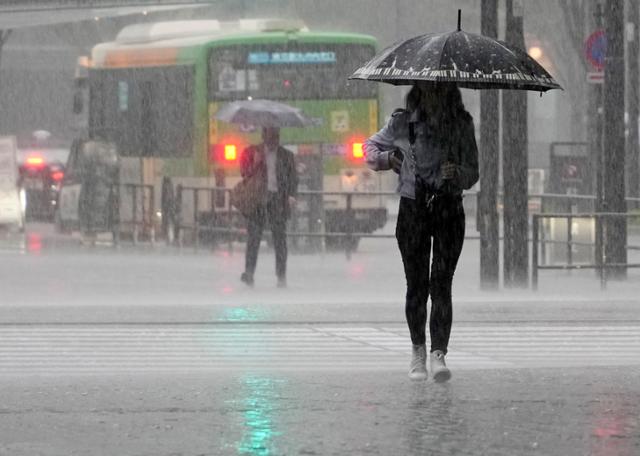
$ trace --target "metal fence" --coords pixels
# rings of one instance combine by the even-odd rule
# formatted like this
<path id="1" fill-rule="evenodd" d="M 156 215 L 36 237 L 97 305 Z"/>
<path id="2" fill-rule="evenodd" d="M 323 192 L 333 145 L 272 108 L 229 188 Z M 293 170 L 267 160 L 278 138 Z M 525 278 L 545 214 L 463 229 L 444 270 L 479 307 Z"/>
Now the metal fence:
<path id="1" fill-rule="evenodd" d="M 603 287 L 606 281 L 606 268 L 621 267 L 605 262 L 601 226 L 602 220 L 617 217 L 634 217 L 634 214 L 599 214 L 594 211 L 596 198 L 590 195 L 529 194 L 529 211 L 531 216 L 532 268 L 532 286 L 537 289 L 539 270 L 598 269 Z M 394 233 L 367 232 L 356 229 L 360 198 L 379 198 L 386 203 L 391 198 L 399 198 L 395 192 L 341 192 L 299 191 L 298 200 L 307 201 L 307 210 L 294 210 L 286 235 L 295 242 L 302 238 L 316 241 L 316 250 L 322 250 L 328 241 L 339 240 L 346 256 L 350 258 L 360 238 L 395 239 Z M 228 249 L 232 251 L 234 242 L 243 240 L 247 234 L 243 218 L 229 203 L 230 187 L 205 187 L 177 185 L 173 213 L 172 238 L 178 246 L 185 246 L 185 235 L 189 236 L 192 245 L 197 249 L 201 248 L 203 236 L 215 240 L 215 245 L 226 244 Z M 120 186 L 120 200 L 125 209 L 121 208 L 117 231 L 129 229 L 133 242 L 138 243 L 142 239 L 156 242 L 156 227 L 158 220 L 153 185 L 125 184 Z M 327 230 L 323 219 L 325 197 L 342 200 L 344 209 L 344 230 Z M 572 228 L 574 219 L 593 219 L 597 225 L 595 242 L 584 242 L 574 239 Z M 566 221 L 566 232 L 563 239 L 548 236 L 541 227 L 541 220 L 561 219 Z M 591 264 L 574 262 L 574 248 L 578 246 L 593 249 L 596 260 Z M 547 264 L 546 247 L 552 244 L 565 250 L 564 264 Z M 477 192 L 466 192 L 465 205 L 470 209 L 468 215 L 477 209 Z M 629 210 L 640 207 L 640 198 L 626 198 Z M 319 212 L 311 214 L 308 209 L 315 200 L 315 207 L 320 207 Z M 466 235 L 467 240 L 480 240 L 480 235 Z M 305 225 L 299 221 L 304 217 L 308 218 L 307 229 L 301 229 Z M 629 250 L 640 250 L 640 246 L 627 246 Z M 502 206 L 500 194 L 497 206 Z M 628 267 L 639 267 L 631 263 Z"/>
<path id="2" fill-rule="evenodd" d="M 113 228 L 113 238 L 116 245 L 120 243 L 122 233 L 131 233 L 131 239 L 134 244 L 138 244 L 142 238 L 149 240 L 154 245 L 156 241 L 156 210 L 154 186 L 141 184 L 126 183 L 114 186 L 117 192 L 119 204 L 117 209 L 115 210 L 116 218 Z"/>
<path id="3" fill-rule="evenodd" d="M 176 193 L 177 208 L 176 213 L 176 232 L 179 245 L 183 245 L 185 231 L 192 232 L 194 247 L 199 248 L 201 233 L 215 233 L 225 238 L 231 250 L 233 240 L 247 235 L 240 214 L 228 205 L 230 188 L 222 187 L 196 187 L 178 185 Z M 346 256 L 350 258 L 360 238 L 394 239 L 395 235 L 358 230 L 358 219 L 368 208 L 361 207 L 358 203 L 359 199 L 381 198 L 386 209 L 386 199 L 399 197 L 396 192 L 342 192 L 298 191 L 298 200 L 310 200 L 324 201 L 325 197 L 342 199 L 344 210 L 343 231 L 327 230 L 324 218 L 324 206 L 316 213 L 309 211 L 293 210 L 292 219 L 286 234 L 290 238 L 297 239 L 301 238 L 314 239 L 321 241 L 341 240 Z M 302 231 L 299 219 L 306 217 L 308 229 Z M 188 199 L 191 207 L 189 211 L 184 211 L 184 204 Z M 220 207 L 216 204 L 222 197 L 226 203 Z M 467 239 L 479 239 L 479 236 L 467 236 Z M 207 218 L 201 215 L 207 213 Z"/>
<path id="4" fill-rule="evenodd" d="M 537 291 L 540 270 L 563 270 L 594 269 L 598 271 L 601 287 L 606 289 L 607 271 L 612 269 L 629 268 L 640 268 L 640 263 L 614 263 L 607 261 L 606 252 L 606 247 L 604 240 L 609 220 L 639 218 L 639 214 L 623 213 L 540 213 L 532 215 L 532 288 Z M 545 239 L 541 234 L 540 222 L 545 219 L 559 219 L 566 220 L 566 240 L 561 241 Z M 574 219 L 590 219 L 595 221 L 595 234 L 596 238 L 594 243 L 574 242 L 573 237 L 573 223 Z M 544 246 L 549 243 L 564 244 L 566 249 L 566 264 L 540 264 L 540 247 L 544 253 Z M 594 262 L 576 264 L 573 259 L 574 246 L 585 246 L 594 249 Z M 631 250 L 640 250 L 640 246 L 626 244 L 627 252 Z"/>

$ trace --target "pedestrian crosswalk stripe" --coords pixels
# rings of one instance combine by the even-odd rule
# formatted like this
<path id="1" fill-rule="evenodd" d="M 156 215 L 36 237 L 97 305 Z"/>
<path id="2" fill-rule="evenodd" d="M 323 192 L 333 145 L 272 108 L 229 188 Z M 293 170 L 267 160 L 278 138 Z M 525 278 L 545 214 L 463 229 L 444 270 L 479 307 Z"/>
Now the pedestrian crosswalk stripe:
<path id="1" fill-rule="evenodd" d="M 411 344 L 406 326 L 402 324 L 367 325 L 278 324 L 154 325 L 42 325 L 0 326 L 0 375 L 84 375 L 118 373 L 132 374 L 154 372 L 201 372 L 240 369 L 323 369 L 327 370 L 378 369 L 405 370 L 409 362 Z M 447 358 L 449 366 L 455 369 L 526 368 L 573 366 L 640 365 L 640 324 L 594 324 L 485 324 L 454 326 Z"/>

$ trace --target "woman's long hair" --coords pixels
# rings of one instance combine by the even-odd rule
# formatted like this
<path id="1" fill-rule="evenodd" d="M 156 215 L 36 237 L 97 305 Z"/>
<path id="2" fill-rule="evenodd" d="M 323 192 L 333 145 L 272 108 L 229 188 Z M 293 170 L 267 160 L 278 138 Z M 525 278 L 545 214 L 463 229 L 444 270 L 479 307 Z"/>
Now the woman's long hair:
<path id="1" fill-rule="evenodd" d="M 438 101 L 438 106 L 437 110 L 439 118 L 434 122 L 439 138 L 446 141 L 446 138 L 451 138 L 461 121 L 465 120 L 470 118 L 470 114 L 466 111 L 462 98 L 460 90 L 455 84 L 447 83 L 423 83 L 420 85 L 414 85 L 408 93 L 405 101 L 407 110 L 412 111 L 422 109 L 423 91 L 427 90 L 435 92 L 435 96 Z"/>

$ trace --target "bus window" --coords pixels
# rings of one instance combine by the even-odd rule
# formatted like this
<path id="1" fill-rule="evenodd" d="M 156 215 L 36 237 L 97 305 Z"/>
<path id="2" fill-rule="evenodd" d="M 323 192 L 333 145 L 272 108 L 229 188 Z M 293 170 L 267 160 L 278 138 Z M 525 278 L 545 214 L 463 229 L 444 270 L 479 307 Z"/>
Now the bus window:
<path id="1" fill-rule="evenodd" d="M 115 143 L 122 156 L 169 157 L 189 157 L 193 148 L 194 72 L 193 67 L 185 65 L 170 67 L 159 67 L 124 69 L 102 69 L 92 72 L 90 131 L 91 136 Z"/>
<path id="2" fill-rule="evenodd" d="M 377 89 L 374 84 L 365 84 L 349 81 L 348 77 L 359 63 L 374 56 L 374 49 L 371 45 L 341 44 L 327 44 L 303 44 L 250 46 L 246 45 L 215 49 L 211 54 L 209 63 L 210 75 L 210 98 L 218 100 L 242 99 L 248 97 L 278 99 L 340 99 L 373 98 L 377 97 Z"/>

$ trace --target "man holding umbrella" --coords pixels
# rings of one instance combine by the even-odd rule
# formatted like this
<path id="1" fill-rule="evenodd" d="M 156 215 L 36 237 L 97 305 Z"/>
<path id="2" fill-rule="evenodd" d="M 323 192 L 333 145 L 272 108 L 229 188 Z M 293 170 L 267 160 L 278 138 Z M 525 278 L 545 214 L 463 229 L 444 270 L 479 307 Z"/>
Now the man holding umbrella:
<path id="1" fill-rule="evenodd" d="M 262 180 L 262 187 L 267 191 L 262 195 L 254 195 L 262 200 L 255 210 L 247 215 L 247 223 L 248 237 L 245 255 L 245 271 L 241 276 L 241 280 L 249 286 L 253 286 L 259 248 L 265 223 L 268 222 L 271 230 L 275 252 L 277 287 L 286 287 L 286 269 L 287 255 L 286 222 L 289 217 L 291 209 L 295 204 L 298 184 L 298 177 L 293 153 L 280 145 L 280 130 L 276 127 L 262 127 L 262 144 L 250 146 L 243 151 L 240 160 L 240 169 L 243 179 L 252 178 Z"/>
<path id="2" fill-rule="evenodd" d="M 296 201 L 298 182 L 298 176 L 293 153 L 280 145 L 280 127 L 301 128 L 311 126 L 313 122 L 299 109 L 276 101 L 260 99 L 248 99 L 230 102 L 223 106 L 216 115 L 218 119 L 232 123 L 262 127 L 262 143 L 250 146 L 243 151 L 240 160 L 240 171 L 244 182 L 253 181 L 253 194 L 249 196 L 255 204 L 251 204 L 251 209 L 240 209 L 247 219 L 248 240 L 245 255 L 245 270 L 241 276 L 241 281 L 252 287 L 254 283 L 254 275 L 264 226 L 268 222 L 271 229 L 275 251 L 277 287 L 286 287 L 286 269 L 287 255 L 286 222 Z"/>
<path id="3" fill-rule="evenodd" d="M 243 179 L 259 179 L 262 183 L 262 188 L 267 189 L 263 195 L 254 195 L 262 200 L 255 210 L 247 215 L 247 248 L 245 252 L 245 269 L 239 279 L 248 285 L 253 287 L 253 277 L 258 259 L 258 253 L 265 223 L 269 222 L 276 256 L 276 275 L 278 279 L 278 287 L 282 288 L 287 286 L 287 238 L 285 233 L 287 221 L 291 212 L 291 208 L 295 205 L 298 186 L 298 174 L 296 170 L 293 152 L 280 146 L 280 129 L 275 127 L 263 127 L 262 132 L 262 143 L 256 146 L 250 146 L 245 149 L 240 157 L 240 173 Z"/>

